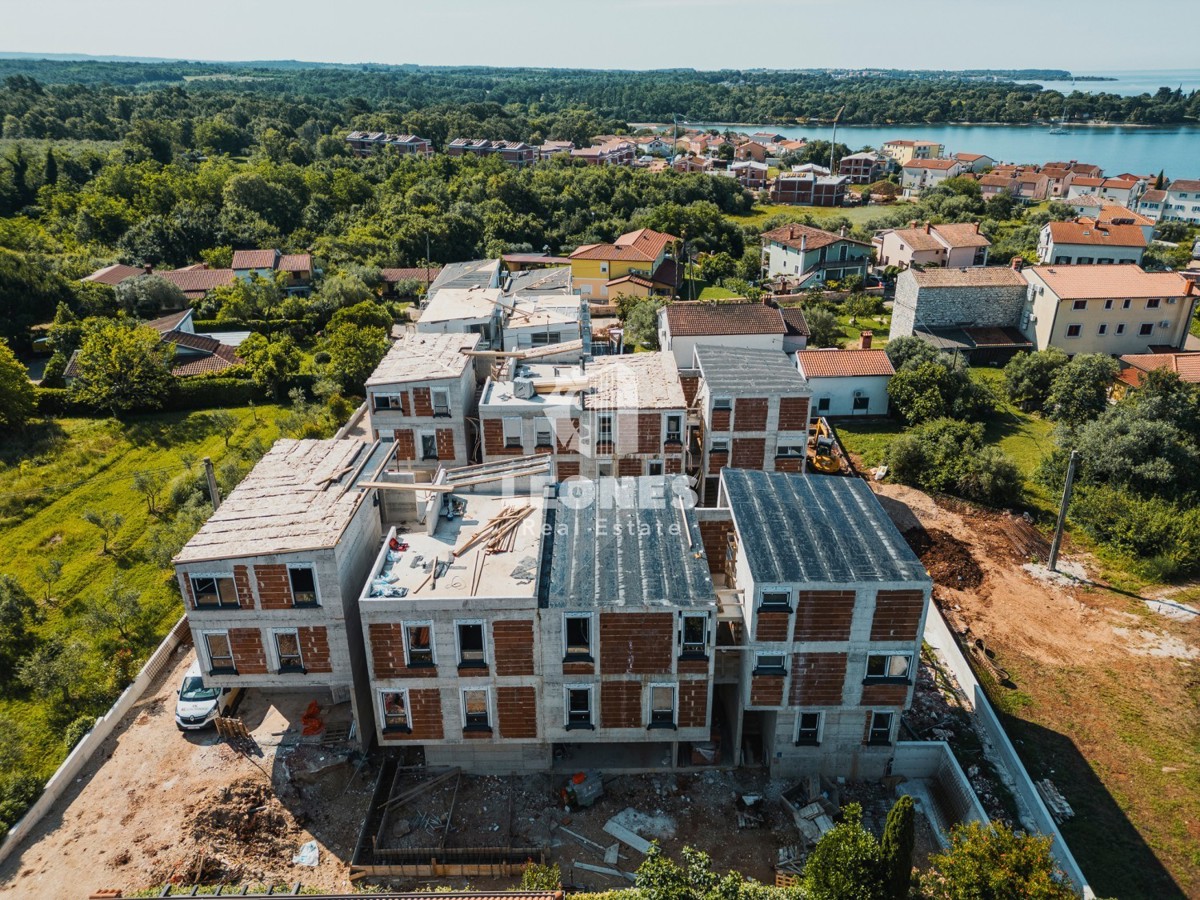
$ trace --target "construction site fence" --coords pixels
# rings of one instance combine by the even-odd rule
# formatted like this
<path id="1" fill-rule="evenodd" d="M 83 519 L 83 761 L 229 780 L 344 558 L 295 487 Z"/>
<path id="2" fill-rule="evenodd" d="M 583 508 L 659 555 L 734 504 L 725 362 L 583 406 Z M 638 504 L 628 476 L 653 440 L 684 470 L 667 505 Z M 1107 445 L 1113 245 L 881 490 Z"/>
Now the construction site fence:
<path id="1" fill-rule="evenodd" d="M 475 847 L 471 848 L 376 848 L 371 852 L 371 863 L 351 865 L 351 877 L 410 877 L 519 876 L 530 863 L 544 864 L 545 860 L 545 849 L 535 847 Z"/>
<path id="2" fill-rule="evenodd" d="M 1007 776 L 1006 780 L 1018 803 L 1024 826 L 1052 838 L 1051 851 L 1059 866 L 1086 900 L 1096 897 L 1020 758 L 953 633 L 938 609 L 932 603 L 929 608 L 924 636 L 925 641 L 935 649 L 942 660 L 954 675 L 974 710 L 975 719 L 988 754 Z"/>
<path id="3" fill-rule="evenodd" d="M 106 714 L 98 719 L 93 727 L 78 743 L 46 784 L 41 795 L 21 819 L 8 832 L 0 848 L 0 863 L 4 862 L 17 846 L 32 830 L 62 796 L 127 712 L 136 704 L 159 675 L 172 664 L 172 655 L 178 647 L 192 640 L 186 617 L 182 615 L 144 665 L 135 679 L 122 693 Z"/>

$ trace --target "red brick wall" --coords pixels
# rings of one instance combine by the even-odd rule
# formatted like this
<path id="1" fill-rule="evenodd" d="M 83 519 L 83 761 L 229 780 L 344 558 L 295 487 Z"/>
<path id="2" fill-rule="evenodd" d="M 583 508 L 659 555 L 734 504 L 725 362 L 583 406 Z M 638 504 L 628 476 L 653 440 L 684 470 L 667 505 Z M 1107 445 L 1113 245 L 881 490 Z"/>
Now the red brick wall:
<path id="1" fill-rule="evenodd" d="M 755 640 L 760 641 L 779 642 L 787 640 L 787 636 L 789 613 L 780 611 L 764 611 L 760 610 L 756 612 L 755 633 Z"/>
<path id="2" fill-rule="evenodd" d="M 443 730 L 441 696 L 438 688 L 411 689 L 409 693 L 411 732 L 408 738 L 414 740 L 442 740 L 444 735 Z"/>
<path id="3" fill-rule="evenodd" d="M 534 675 L 534 646 L 533 623 L 527 619 L 516 621 L 496 621 L 492 623 L 493 657 L 497 675 Z"/>
<path id="4" fill-rule="evenodd" d="M 907 698 L 908 685 L 904 684 L 863 684 L 861 705 L 882 706 L 903 706 Z"/>
<path id="5" fill-rule="evenodd" d="M 580 661 L 564 662 L 562 666 L 563 675 L 593 675 L 595 671 L 595 662 Z"/>
<path id="6" fill-rule="evenodd" d="M 639 457 L 627 457 L 619 459 L 618 463 L 617 474 L 620 476 L 639 476 L 643 474 L 643 460 Z"/>
<path id="7" fill-rule="evenodd" d="M 500 687 L 496 688 L 499 732 L 502 738 L 536 738 L 538 734 L 538 711 L 535 687 Z"/>
<path id="8" fill-rule="evenodd" d="M 261 609 L 265 610 L 290 608 L 294 605 L 286 565 L 282 564 L 256 565 L 254 570 Z"/>
<path id="9" fill-rule="evenodd" d="M 235 667 L 239 674 L 266 674 L 268 669 L 260 631 L 255 628 L 235 628 L 228 631 Z"/>
<path id="10" fill-rule="evenodd" d="M 576 460 L 563 460 L 555 462 L 557 473 L 558 480 L 564 480 L 571 477 L 578 476 L 580 472 L 580 463 Z"/>
<path id="11" fill-rule="evenodd" d="M 711 572 L 715 574 L 724 572 L 727 537 L 733 530 L 733 524 L 731 520 L 724 521 L 700 521 L 699 526 L 704 548 Z"/>
<path id="12" fill-rule="evenodd" d="M 600 687 L 601 728 L 634 728 L 642 725 L 641 700 L 641 683 L 636 681 L 603 681 Z"/>
<path id="13" fill-rule="evenodd" d="M 809 399 L 805 397 L 784 397 L 779 400 L 779 430 L 796 431 L 806 431 L 808 426 L 809 406 Z"/>
<path id="14" fill-rule="evenodd" d="M 436 430 L 436 441 L 438 457 L 443 460 L 451 460 L 455 458 L 455 450 L 454 433 L 453 429 L 447 428 L 440 428 Z"/>
<path id="15" fill-rule="evenodd" d="M 248 567 L 244 565 L 234 565 L 234 580 L 240 608 L 254 608 L 254 596 L 251 586 Z M 190 597 L 190 577 L 187 581 Z"/>
<path id="16" fill-rule="evenodd" d="M 407 668 L 403 640 L 403 627 L 397 623 L 371 623 L 368 628 L 368 650 L 372 659 L 375 677 L 380 679 L 400 677 L 434 677 L 437 671 L 436 667 Z"/>
<path id="17" fill-rule="evenodd" d="M 871 641 L 915 641 L 925 602 L 924 595 L 921 591 L 882 591 L 877 592 L 870 636 Z"/>
<path id="18" fill-rule="evenodd" d="M 730 466 L 734 468 L 762 470 L 764 466 L 765 452 L 765 438 L 735 438 L 732 442 L 732 460 Z"/>
<path id="19" fill-rule="evenodd" d="M 669 613 L 601 613 L 599 630 L 600 644 L 600 670 L 602 674 L 661 674 L 670 672 L 674 646 L 673 616 Z"/>
<path id="20" fill-rule="evenodd" d="M 431 392 L 429 388 L 425 387 L 420 387 L 412 389 L 414 411 L 414 415 L 420 417 L 432 417 L 433 411 L 431 400 Z"/>
<path id="21" fill-rule="evenodd" d="M 790 704 L 797 706 L 830 706 L 841 705 L 848 656 L 844 653 L 808 653 L 793 655 Z"/>
<path id="22" fill-rule="evenodd" d="M 698 674 L 707 675 L 709 664 L 707 659 L 679 659 L 676 663 L 676 672 L 681 675 L 688 674 Z"/>
<path id="23" fill-rule="evenodd" d="M 708 702 L 708 680 L 686 680 L 679 683 L 678 694 L 678 703 L 677 726 L 681 728 L 690 727 L 703 727 L 707 724 Z"/>
<path id="24" fill-rule="evenodd" d="M 297 629 L 304 668 L 309 673 L 328 673 L 333 671 L 327 633 L 327 629 L 323 626 L 315 627 L 301 627 Z"/>
<path id="25" fill-rule="evenodd" d="M 794 641 L 843 641 L 849 639 L 855 598 L 854 591 L 812 591 L 799 593 L 793 637 Z"/>
<path id="26" fill-rule="evenodd" d="M 415 441 L 414 434 L 412 429 L 398 429 L 394 430 L 395 446 L 396 444 L 395 457 L 398 460 L 415 460 L 416 456 Z"/>
<path id="27" fill-rule="evenodd" d="M 686 405 L 690 407 L 699 388 L 699 382 L 700 380 L 698 376 L 688 376 L 680 375 L 680 382 L 685 399 Z"/>
<path id="28" fill-rule="evenodd" d="M 681 474 L 683 470 L 682 456 L 669 457 L 664 460 L 664 473 L 669 475 L 672 474 Z"/>
<path id="29" fill-rule="evenodd" d="M 662 445 L 663 423 L 662 415 L 658 413 L 639 413 L 637 417 L 637 440 L 638 454 L 657 454 L 661 452 Z"/>
<path id="30" fill-rule="evenodd" d="M 776 457 L 774 461 L 774 471 L 778 472 L 799 473 L 801 470 L 801 459 L 798 457 Z"/>
<path id="31" fill-rule="evenodd" d="M 711 417 L 710 431 L 717 432 L 724 432 L 730 430 L 731 418 L 731 411 L 727 409 L 713 409 Z"/>
<path id="32" fill-rule="evenodd" d="M 411 405 L 409 395 L 407 391 L 403 391 L 399 393 L 400 403 L 400 409 L 403 416 L 407 417 L 411 416 Z"/>
<path id="33" fill-rule="evenodd" d="M 735 402 L 734 431 L 765 431 L 767 418 L 768 402 L 766 398 L 737 398 Z"/>
<path id="34" fill-rule="evenodd" d="M 728 466 L 728 461 L 729 457 L 727 452 L 710 452 L 708 458 L 708 474 L 714 476 L 718 475 L 721 468 Z"/>
<path id="35" fill-rule="evenodd" d="M 783 695 L 784 675 L 753 675 L 751 681 L 751 689 L 750 706 L 783 706 Z"/>
<path id="36" fill-rule="evenodd" d="M 499 419 L 489 419 L 482 421 L 485 453 L 489 455 L 514 455 L 519 456 L 525 452 L 519 447 L 508 448 L 504 446 L 503 422 Z"/>

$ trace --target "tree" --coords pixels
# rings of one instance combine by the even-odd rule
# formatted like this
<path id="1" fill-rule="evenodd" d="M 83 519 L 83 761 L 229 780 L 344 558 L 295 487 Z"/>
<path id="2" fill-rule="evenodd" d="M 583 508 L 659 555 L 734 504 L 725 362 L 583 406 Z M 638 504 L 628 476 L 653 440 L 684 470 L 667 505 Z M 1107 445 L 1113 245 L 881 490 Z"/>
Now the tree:
<path id="1" fill-rule="evenodd" d="M 92 509 L 86 509 L 81 517 L 84 521 L 96 527 L 100 530 L 102 538 L 102 555 L 107 554 L 110 540 L 122 526 L 124 521 L 123 516 L 118 513 L 107 511 L 99 511 Z"/>
<path id="2" fill-rule="evenodd" d="M 803 313 L 809 328 L 809 334 L 808 345 L 818 348 L 840 347 L 844 337 L 841 327 L 835 315 L 826 309 L 813 308 Z"/>
<path id="3" fill-rule="evenodd" d="M 883 858 L 879 843 L 861 824 L 861 806 L 852 802 L 842 809 L 842 821 L 820 839 L 806 862 L 803 874 L 803 885 L 809 900 L 876 900 L 884 895 Z"/>
<path id="4" fill-rule="evenodd" d="M 229 446 L 229 440 L 238 427 L 239 421 L 236 416 L 226 410 L 217 410 L 208 414 L 208 418 L 215 431 L 222 435 L 226 450 Z"/>
<path id="5" fill-rule="evenodd" d="M 148 274 L 128 278 L 117 284 L 115 290 L 118 306 L 127 314 L 144 318 L 157 317 L 163 310 L 187 308 L 187 301 L 181 289 L 175 284 L 159 275 Z"/>
<path id="6" fill-rule="evenodd" d="M 1054 346 L 1044 350 L 1030 353 L 1019 353 L 1013 356 L 1004 369 L 1005 387 L 1010 399 L 1018 408 L 1028 411 L 1042 410 L 1050 391 L 1054 376 L 1070 360 L 1066 353 Z"/>
<path id="7" fill-rule="evenodd" d="M 82 675 L 84 666 L 85 648 L 78 639 L 66 640 L 54 638 L 39 645 L 21 661 L 17 676 L 20 683 L 36 695 L 45 699 L 61 700 L 61 711 L 73 711 L 75 691 L 83 682 Z"/>
<path id="8" fill-rule="evenodd" d="M 43 174 L 43 184 L 52 186 L 56 184 L 58 180 L 58 164 L 52 148 L 47 147 L 46 151 Z"/>
<path id="9" fill-rule="evenodd" d="M 922 879 L 922 888 L 929 900 L 960 900 L 965 897 L 974 900 L 1070 900 L 1077 895 L 1050 853 L 1051 837 L 1036 835 L 1018 835 L 1001 822 L 972 823 L 957 826 L 951 831 L 949 851 L 931 857 L 931 868 Z"/>
<path id="10" fill-rule="evenodd" d="M 337 272 L 325 277 L 311 300 L 311 304 L 317 312 L 327 316 L 340 309 L 374 300 L 374 294 L 364 281 L 358 276 L 344 272 Z"/>
<path id="11" fill-rule="evenodd" d="M 37 643 L 36 637 L 29 629 L 41 619 L 41 614 L 35 601 L 12 576 L 0 573 L 0 684 L 8 685 L 16 673 L 20 661 Z"/>
<path id="12" fill-rule="evenodd" d="M 934 346 L 918 337 L 910 335 L 898 337 L 889 341 L 884 349 L 896 372 L 923 362 L 935 362 L 940 360 L 941 354 Z"/>
<path id="13" fill-rule="evenodd" d="M 53 558 L 38 564 L 35 568 L 35 574 L 45 587 L 43 601 L 48 605 L 52 599 L 51 593 L 54 585 L 61 577 L 63 568 L 63 559 Z"/>
<path id="14" fill-rule="evenodd" d="M 393 318 L 386 308 L 376 301 L 370 300 L 337 309 L 329 320 L 328 327 L 334 329 L 347 324 L 359 327 L 371 327 L 382 328 L 389 331 L 394 323 Z"/>
<path id="15" fill-rule="evenodd" d="M 939 362 L 923 362 L 900 369 L 890 380 L 887 389 L 893 409 L 908 423 L 913 424 L 951 416 L 957 384 L 952 372 Z"/>
<path id="16" fill-rule="evenodd" d="M 362 391 L 364 383 L 386 353 L 390 345 L 387 330 L 376 327 L 361 328 L 351 325 L 345 325 L 328 332 L 323 347 L 331 356 L 329 368 L 337 376 L 348 391 L 357 393 Z"/>
<path id="17" fill-rule="evenodd" d="M 634 347 L 643 346 L 656 351 L 659 347 L 658 330 L 658 310 L 661 305 L 658 301 L 647 298 L 634 305 L 625 319 L 625 339 L 627 344 Z"/>
<path id="18" fill-rule="evenodd" d="M 118 576 L 110 584 L 100 597 L 94 598 L 87 608 L 86 617 L 94 632 L 103 633 L 115 632 L 121 644 L 126 647 L 134 647 L 144 641 L 152 632 L 155 617 L 149 608 L 144 605 L 139 592 L 125 587 Z"/>
<path id="19" fill-rule="evenodd" d="M 77 402 L 110 411 L 114 414 L 161 408 L 175 381 L 169 369 L 174 355 L 174 346 L 162 341 L 159 334 L 150 328 L 136 326 L 126 320 L 99 320 L 86 330 L 76 362 L 77 376 L 71 387 L 72 398 Z"/>
<path id="20" fill-rule="evenodd" d="M 258 386 L 269 389 L 277 396 L 287 376 L 297 371 L 300 363 L 300 353 L 290 336 L 284 335 L 269 339 L 260 333 L 253 333 L 239 346 L 238 351 L 248 368 L 252 379 Z"/>
<path id="21" fill-rule="evenodd" d="M 913 853 L 915 842 L 914 807 L 912 798 L 908 795 L 902 795 L 889 811 L 881 843 L 885 891 L 884 896 L 892 900 L 907 900 L 913 879 Z"/>
<path id="22" fill-rule="evenodd" d="M 166 473 L 155 470 L 136 472 L 132 481 L 133 489 L 144 496 L 146 500 L 148 513 L 154 516 L 158 511 L 158 503 L 162 493 L 167 484 L 168 480 Z"/>
<path id="23" fill-rule="evenodd" d="M 1046 399 L 1046 410 L 1050 418 L 1069 427 L 1074 427 L 1096 417 L 1106 408 L 1109 388 L 1119 371 L 1119 364 L 1109 356 L 1101 354 L 1082 354 L 1076 356 L 1056 372 L 1052 379 L 1050 391 Z"/>
<path id="24" fill-rule="evenodd" d="M 22 428 L 33 414 L 35 406 L 35 391 L 25 368 L 16 357 L 5 340 L 0 337 L 0 432 L 11 432 Z"/>

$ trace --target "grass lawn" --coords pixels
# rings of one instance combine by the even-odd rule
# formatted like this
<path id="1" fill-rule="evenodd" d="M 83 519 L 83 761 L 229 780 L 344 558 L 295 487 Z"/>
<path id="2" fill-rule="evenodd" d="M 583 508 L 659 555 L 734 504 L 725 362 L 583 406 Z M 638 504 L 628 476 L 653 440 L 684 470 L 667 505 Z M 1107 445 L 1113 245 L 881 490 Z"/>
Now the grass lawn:
<path id="1" fill-rule="evenodd" d="M 840 208 L 804 206 L 780 204 L 760 204 L 748 215 L 728 215 L 729 220 L 739 225 L 761 228 L 769 218 L 782 214 L 789 214 L 794 216 L 809 215 L 820 221 L 846 217 L 853 225 L 860 225 L 872 219 L 880 217 L 901 204 L 884 207 L 880 206 L 865 206 Z"/>
<path id="2" fill-rule="evenodd" d="M 860 346 L 861 332 L 865 330 L 873 331 L 872 349 L 881 349 L 886 346 L 890 327 L 890 314 L 886 312 L 877 316 L 863 317 L 839 316 L 838 321 L 845 339 L 841 346 L 856 349 Z"/>
<path id="3" fill-rule="evenodd" d="M 144 496 L 133 489 L 132 480 L 137 472 L 160 472 L 171 479 L 185 472 L 184 455 L 211 458 L 217 468 L 256 439 L 267 446 L 280 434 L 275 419 L 281 408 L 265 405 L 252 410 L 243 407 L 229 410 L 239 421 L 227 448 L 205 412 L 175 413 L 137 417 L 121 423 L 113 419 L 68 419 L 34 422 L 23 435 L 0 446 L 0 571 L 15 578 L 42 606 L 45 619 L 35 630 L 43 636 L 90 639 L 87 608 L 118 576 L 125 587 L 139 594 L 153 621 L 151 640 L 134 651 L 143 659 L 182 612 L 171 572 L 151 562 L 145 554 L 157 517 L 149 513 Z M 9 692 L 0 702 L 0 715 L 15 722 L 26 765 L 42 778 L 48 777 L 66 755 L 61 736 L 62 719 L 71 720 L 76 714 L 55 710 L 50 702 Z M 108 554 L 101 553 L 102 532 L 80 518 L 87 509 L 120 514 L 124 520 L 111 539 Z M 48 588 L 38 575 L 38 568 L 55 559 L 62 562 L 61 576 Z M 86 711 L 106 708 L 111 699 L 100 686 Z M 106 689 L 111 696 L 121 686 L 115 683 Z"/>

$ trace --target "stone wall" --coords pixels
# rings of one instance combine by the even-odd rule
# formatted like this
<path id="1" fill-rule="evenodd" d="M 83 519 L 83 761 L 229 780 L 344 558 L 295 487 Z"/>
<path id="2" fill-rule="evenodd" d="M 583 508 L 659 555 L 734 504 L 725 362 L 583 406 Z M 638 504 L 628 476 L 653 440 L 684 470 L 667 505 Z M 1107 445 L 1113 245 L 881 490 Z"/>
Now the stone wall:
<path id="1" fill-rule="evenodd" d="M 928 328 L 941 328 L 965 325 L 983 327 L 1020 327 L 1021 312 L 1025 304 L 1027 288 L 1016 285 L 993 285 L 942 287 L 919 287 L 912 271 L 904 271 L 898 278 L 889 340 L 913 334 L 916 324 Z"/>

